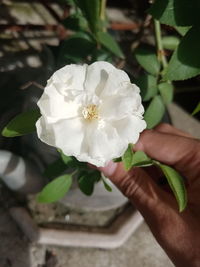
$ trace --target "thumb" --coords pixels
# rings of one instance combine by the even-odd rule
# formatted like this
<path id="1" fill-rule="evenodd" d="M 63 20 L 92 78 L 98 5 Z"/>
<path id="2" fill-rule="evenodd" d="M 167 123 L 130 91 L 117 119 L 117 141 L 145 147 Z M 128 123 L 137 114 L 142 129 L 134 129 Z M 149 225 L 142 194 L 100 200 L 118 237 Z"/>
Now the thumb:
<path id="1" fill-rule="evenodd" d="M 173 166 L 185 176 L 190 179 L 194 178 L 199 176 L 200 166 L 199 168 L 200 150 L 200 144 L 199 140 L 194 139 L 182 136 L 173 135 L 173 134 L 162 133 L 155 130 L 145 130 L 141 135 L 139 140 L 134 147 L 135 150 L 142 150 L 146 153 L 152 158 L 160 161 L 168 165 Z"/>
<path id="2" fill-rule="evenodd" d="M 143 169 L 139 168 L 132 168 L 130 171 L 126 172 L 123 166 L 123 163 L 118 163 L 110 162 L 106 167 L 102 167 L 98 168 L 101 172 L 113 182 L 125 196 L 129 198 L 129 199 L 143 215 L 145 217 L 149 217 L 149 213 L 158 213 L 169 205 L 170 200 L 171 196 L 161 189 L 153 180 Z"/>

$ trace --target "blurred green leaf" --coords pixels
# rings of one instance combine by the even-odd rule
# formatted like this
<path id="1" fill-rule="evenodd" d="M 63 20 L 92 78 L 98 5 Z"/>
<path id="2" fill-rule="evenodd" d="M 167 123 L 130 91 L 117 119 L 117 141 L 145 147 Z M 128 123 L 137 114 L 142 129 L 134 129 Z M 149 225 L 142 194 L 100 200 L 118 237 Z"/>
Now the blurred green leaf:
<path id="1" fill-rule="evenodd" d="M 197 106 L 193 112 L 192 111 L 192 116 L 198 113 L 199 111 L 200 113 L 200 101 Z"/>
<path id="2" fill-rule="evenodd" d="M 63 20 L 62 23 L 67 29 L 70 29 L 74 31 L 79 31 L 85 29 L 87 29 L 88 24 L 87 23 L 87 22 L 83 16 L 75 14 L 76 15 L 72 15 Z"/>
<path id="3" fill-rule="evenodd" d="M 107 49 L 100 49 L 96 50 L 96 48 L 93 52 L 92 57 L 92 62 L 99 61 L 106 61 L 112 63 L 113 61 L 112 62 L 112 57 L 111 52 L 106 50 Z"/>
<path id="4" fill-rule="evenodd" d="M 158 86 L 158 90 L 159 88 L 160 93 L 165 104 L 169 104 L 168 103 L 172 102 L 173 98 L 173 96 L 174 88 L 172 84 L 167 82 L 163 82 L 164 83 L 160 83 Z"/>
<path id="5" fill-rule="evenodd" d="M 99 170 L 95 170 L 91 171 L 90 169 L 91 176 L 92 178 L 95 182 L 99 182 L 101 179 L 101 172 Z"/>
<path id="6" fill-rule="evenodd" d="M 181 176 L 177 171 L 170 167 L 163 164 L 158 164 L 159 168 L 160 167 L 164 174 L 167 180 L 169 185 L 173 192 L 175 196 L 179 206 L 179 211 L 181 212 L 186 208 L 187 202 L 187 194 L 183 178 Z"/>
<path id="7" fill-rule="evenodd" d="M 36 129 L 36 125 L 35 127 L 36 122 L 39 118 L 41 115 L 39 110 L 29 110 L 18 115 L 9 122 L 6 127 L 5 126 L 2 132 L 2 135 L 6 137 L 11 137 L 20 136 L 34 132 Z"/>
<path id="8" fill-rule="evenodd" d="M 179 44 L 180 43 L 180 39 L 178 37 L 174 36 L 164 36 L 166 37 L 162 37 L 162 44 L 164 49 L 173 50 L 175 50 Z"/>
<path id="9" fill-rule="evenodd" d="M 51 180 L 52 179 L 59 176 L 65 171 L 67 167 L 66 165 L 60 157 L 59 159 L 58 159 L 52 163 L 47 166 L 43 174 L 46 177 Z"/>
<path id="10" fill-rule="evenodd" d="M 67 164 L 73 160 L 73 157 L 65 155 L 62 151 L 61 149 L 58 149 L 59 154 L 60 153 L 62 161 L 67 165 Z"/>
<path id="11" fill-rule="evenodd" d="M 138 151 L 134 153 L 132 157 L 132 167 L 145 167 L 153 165 L 153 163 L 151 159 L 142 151 Z"/>
<path id="12" fill-rule="evenodd" d="M 141 66 L 148 72 L 153 75 L 158 75 L 160 70 L 160 64 L 157 58 L 156 53 L 152 48 L 148 47 L 138 47 L 134 52 L 136 59 Z"/>
<path id="13" fill-rule="evenodd" d="M 60 0 L 60 2 L 71 6 L 74 6 L 75 4 L 74 0 Z"/>
<path id="14" fill-rule="evenodd" d="M 112 192 L 112 188 L 111 187 L 106 181 L 106 177 L 105 177 L 102 175 L 101 179 L 102 177 L 102 181 L 106 190 L 109 192 Z"/>
<path id="15" fill-rule="evenodd" d="M 87 20 L 90 28 L 92 32 L 96 35 L 97 32 L 99 28 L 99 24 L 100 18 L 99 20 L 100 12 L 100 0 L 75 0 L 76 3 L 83 13 L 83 14 Z"/>
<path id="16" fill-rule="evenodd" d="M 94 188 L 94 181 L 87 175 L 89 174 L 84 174 L 86 175 L 82 175 L 79 179 L 78 182 L 80 190 L 86 195 L 90 196 L 91 195 L 92 195 Z"/>
<path id="17" fill-rule="evenodd" d="M 122 160 L 122 158 L 121 157 L 113 159 L 113 162 L 121 162 Z"/>
<path id="18" fill-rule="evenodd" d="M 125 170 L 127 170 L 127 171 L 132 167 L 132 163 L 133 149 L 133 145 L 131 144 L 129 144 L 127 149 L 122 157 L 122 161 L 124 165 Z"/>
<path id="19" fill-rule="evenodd" d="M 149 10 L 149 12 L 154 18 L 158 20 L 162 23 L 173 26 L 188 26 L 193 25 L 199 22 L 199 1 L 193 0 L 156 0 Z"/>
<path id="20" fill-rule="evenodd" d="M 178 26 L 174 27 L 179 34 L 183 36 L 188 32 L 191 27 L 192 26 L 184 26 L 186 27 L 182 26 Z"/>
<path id="21" fill-rule="evenodd" d="M 88 171 L 83 171 L 79 173 L 78 182 L 79 187 L 80 189 L 84 194 L 89 196 L 92 195 L 94 188 L 95 183 L 99 181 L 101 178 L 101 173 L 98 171 L 86 172 Z"/>
<path id="22" fill-rule="evenodd" d="M 140 76 L 135 82 L 141 90 L 141 96 L 143 101 L 148 101 L 157 94 L 158 89 L 157 88 L 157 81 L 156 77 L 149 74 L 144 74 Z"/>
<path id="23" fill-rule="evenodd" d="M 174 52 L 171 58 L 168 66 L 164 75 L 165 80 L 183 80 L 188 79 L 197 75 L 200 74 L 200 55 L 199 51 L 200 43 L 200 29 L 196 28 L 191 28 L 188 32 L 183 38 L 181 42 L 177 48 Z"/>
<path id="24" fill-rule="evenodd" d="M 100 43 L 106 48 L 114 54 L 119 57 L 124 58 L 124 55 L 121 49 L 118 44 L 112 36 L 107 32 L 98 32 L 97 36 Z"/>
<path id="25" fill-rule="evenodd" d="M 150 103 L 144 115 L 144 118 L 147 123 L 147 128 L 150 129 L 156 126 L 162 119 L 164 115 L 165 109 L 164 103 L 163 102 L 161 96 L 158 95 L 154 97 Z"/>
<path id="26" fill-rule="evenodd" d="M 62 175 L 46 185 L 43 189 L 37 196 L 37 201 L 40 202 L 45 203 L 49 203 L 57 201 L 63 197 L 64 197 L 67 192 L 71 186 L 72 182 L 72 175 Z"/>
<path id="27" fill-rule="evenodd" d="M 92 54 L 96 46 L 96 44 L 89 34 L 82 32 L 81 32 L 74 34 L 74 35 L 65 41 L 63 42 L 60 53 L 60 59 L 62 63 L 65 60 L 71 60 L 72 63 L 79 63 L 83 61 L 87 56 Z"/>

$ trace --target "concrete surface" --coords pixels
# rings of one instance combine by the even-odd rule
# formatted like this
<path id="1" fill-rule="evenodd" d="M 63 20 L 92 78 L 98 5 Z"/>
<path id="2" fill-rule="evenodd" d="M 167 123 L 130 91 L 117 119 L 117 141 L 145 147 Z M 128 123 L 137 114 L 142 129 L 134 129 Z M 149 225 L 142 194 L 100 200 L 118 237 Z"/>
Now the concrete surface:
<path id="1" fill-rule="evenodd" d="M 139 266 L 148 267 L 168 267 L 173 266 L 163 251 L 156 242 L 145 223 L 141 226 L 135 234 L 120 248 L 113 250 L 88 249 L 78 248 L 63 248 L 44 246 L 36 246 L 27 242 L 27 241 L 5 211 L 0 210 L 0 237 L 1 241 L 0 246 L 0 267 L 69 267 L 114 267 L 141 267 Z"/>
<path id="2" fill-rule="evenodd" d="M 54 248 L 54 252 L 59 260 L 59 264 L 56 266 L 62 267 L 66 266 L 75 267 L 139 267 L 168 267 L 173 266 L 170 262 L 167 257 L 163 251 L 155 241 L 146 224 L 143 224 L 133 236 L 120 248 L 113 250 L 86 249 L 71 249 Z"/>
<path id="3" fill-rule="evenodd" d="M 172 120 L 172 124 L 179 129 L 189 133 L 196 138 L 200 138 L 200 125 L 199 121 L 186 112 L 180 107 L 174 103 L 172 103 L 168 106 L 168 110 Z"/>

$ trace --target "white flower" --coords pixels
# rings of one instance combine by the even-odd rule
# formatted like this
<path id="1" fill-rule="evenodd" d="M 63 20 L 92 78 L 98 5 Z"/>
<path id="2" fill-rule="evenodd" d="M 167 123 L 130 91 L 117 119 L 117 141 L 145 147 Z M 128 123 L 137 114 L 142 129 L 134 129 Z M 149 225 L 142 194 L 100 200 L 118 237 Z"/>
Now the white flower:
<path id="1" fill-rule="evenodd" d="M 124 71 L 117 69 L 109 63 L 105 62 L 96 62 L 90 65 L 74 65 L 76 64 L 67 65 L 55 72 L 49 80 L 38 103 L 42 115 L 36 124 L 38 137 L 44 142 L 62 150 L 64 154 L 71 156 L 75 156 L 78 160 L 91 163 L 97 166 L 105 166 L 108 161 L 123 155 L 127 148 L 129 143 L 136 143 L 139 137 L 139 133 L 145 129 L 146 124 L 142 116 L 144 111 L 139 93 L 140 91 L 136 85 L 130 83 L 130 79 Z"/>

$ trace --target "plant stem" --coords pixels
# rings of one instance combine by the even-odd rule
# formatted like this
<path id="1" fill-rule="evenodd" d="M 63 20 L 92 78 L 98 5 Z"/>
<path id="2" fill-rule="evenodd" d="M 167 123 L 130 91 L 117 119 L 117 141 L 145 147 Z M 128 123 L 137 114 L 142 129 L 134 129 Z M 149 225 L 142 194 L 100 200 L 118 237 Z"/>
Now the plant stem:
<path id="1" fill-rule="evenodd" d="M 106 4 L 107 0 L 101 0 L 101 4 L 100 17 L 102 20 L 105 20 L 105 16 Z"/>
<path id="2" fill-rule="evenodd" d="M 101 0 L 100 16 L 100 18 L 102 21 L 103 23 L 105 20 L 106 16 L 105 12 L 106 14 L 106 8 L 107 0 Z M 102 31 L 106 31 L 106 27 L 103 26 L 102 29 Z"/>
<path id="3" fill-rule="evenodd" d="M 154 19 L 155 31 L 155 35 L 157 47 L 158 59 L 162 64 L 164 70 L 166 68 L 168 64 L 165 56 L 162 44 L 161 32 L 161 28 L 160 23 L 158 20 Z"/>

